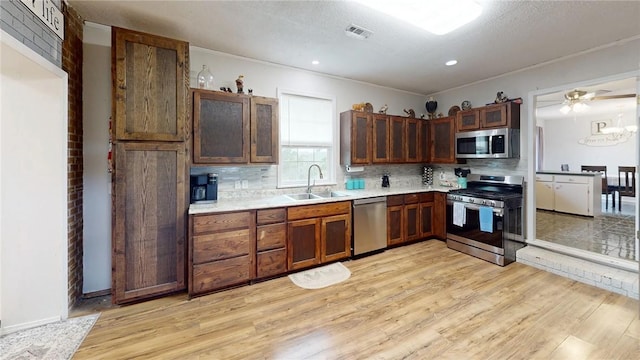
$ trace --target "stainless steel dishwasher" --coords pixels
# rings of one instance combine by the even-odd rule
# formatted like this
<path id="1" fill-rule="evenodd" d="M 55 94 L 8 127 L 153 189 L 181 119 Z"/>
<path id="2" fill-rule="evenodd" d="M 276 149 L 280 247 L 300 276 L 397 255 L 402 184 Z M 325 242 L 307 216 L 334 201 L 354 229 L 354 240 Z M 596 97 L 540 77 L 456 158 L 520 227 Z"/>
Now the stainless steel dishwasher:
<path id="1" fill-rule="evenodd" d="M 358 255 L 386 248 L 387 244 L 387 220 L 386 197 L 377 197 L 354 200 L 353 203 L 353 255 Z"/>

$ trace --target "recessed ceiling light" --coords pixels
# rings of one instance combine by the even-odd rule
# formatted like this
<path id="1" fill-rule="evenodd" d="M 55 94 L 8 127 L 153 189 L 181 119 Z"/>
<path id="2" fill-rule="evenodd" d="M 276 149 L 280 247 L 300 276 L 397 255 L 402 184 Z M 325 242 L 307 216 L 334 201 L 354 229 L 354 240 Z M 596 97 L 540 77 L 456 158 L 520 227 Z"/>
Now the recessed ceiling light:
<path id="1" fill-rule="evenodd" d="M 434 0 L 426 1 L 422 0 L 412 1 L 365 0 L 355 0 L 358 2 L 383 13 L 397 18 L 401 20 L 412 24 L 437 35 L 442 35 L 450 32 L 476 19 L 482 12 L 482 8 L 479 4 L 472 0 Z"/>
<path id="2" fill-rule="evenodd" d="M 457 60 L 453 59 L 455 60 L 450 60 L 445 63 L 446 66 L 452 66 L 457 64 Z"/>
<path id="3" fill-rule="evenodd" d="M 320 62 L 317 60 L 313 60 L 311 63 L 314 65 L 318 65 Z"/>

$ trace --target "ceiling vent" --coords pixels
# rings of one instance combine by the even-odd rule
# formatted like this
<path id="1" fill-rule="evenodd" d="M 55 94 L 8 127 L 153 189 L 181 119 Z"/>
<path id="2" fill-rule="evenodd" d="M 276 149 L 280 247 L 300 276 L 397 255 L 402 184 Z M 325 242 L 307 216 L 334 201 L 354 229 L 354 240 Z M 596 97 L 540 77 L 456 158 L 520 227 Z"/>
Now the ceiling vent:
<path id="1" fill-rule="evenodd" d="M 369 38 L 373 33 L 372 31 L 364 28 L 360 26 L 354 24 L 350 24 L 345 30 L 345 34 L 348 36 L 356 38 L 362 40 Z"/>

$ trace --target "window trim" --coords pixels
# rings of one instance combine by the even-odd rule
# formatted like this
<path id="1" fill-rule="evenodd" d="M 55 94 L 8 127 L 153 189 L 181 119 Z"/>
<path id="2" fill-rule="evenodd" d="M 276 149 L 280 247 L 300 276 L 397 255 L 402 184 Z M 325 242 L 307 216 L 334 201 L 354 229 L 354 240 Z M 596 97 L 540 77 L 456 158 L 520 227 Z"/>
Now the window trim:
<path id="1" fill-rule="evenodd" d="M 319 184 L 316 177 L 316 186 L 332 186 L 337 184 L 337 172 L 339 165 L 339 128 L 338 117 L 336 111 L 336 97 L 333 95 L 288 88 L 277 88 L 277 97 L 280 103 L 283 95 L 300 96 L 315 98 L 331 101 L 332 125 L 333 123 L 331 149 L 332 167 L 329 172 L 329 176 L 322 180 Z M 280 161 L 277 166 L 277 188 L 292 188 L 305 186 L 308 184 L 283 184 L 281 176 L 283 164 L 283 161 Z M 282 156 L 281 152 L 284 145 L 279 140 L 279 156 Z M 279 127 L 283 127 L 283 122 L 279 120 Z M 281 129 L 279 128 L 278 136 L 281 136 Z"/>

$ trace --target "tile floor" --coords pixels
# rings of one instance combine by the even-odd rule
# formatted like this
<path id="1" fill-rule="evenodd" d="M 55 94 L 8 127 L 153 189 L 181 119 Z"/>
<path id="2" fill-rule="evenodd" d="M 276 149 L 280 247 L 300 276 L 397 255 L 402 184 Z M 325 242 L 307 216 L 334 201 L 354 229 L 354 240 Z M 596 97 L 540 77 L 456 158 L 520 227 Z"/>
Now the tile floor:
<path id="1" fill-rule="evenodd" d="M 634 260 L 635 254 L 635 239 L 634 235 L 635 223 L 635 206 L 633 202 L 622 202 L 622 212 L 612 208 L 610 203 L 609 209 L 605 209 L 603 200 L 602 216 L 588 217 L 552 212 L 554 211 L 537 210 L 536 223 L 536 238 L 538 239 L 627 260 Z"/>

